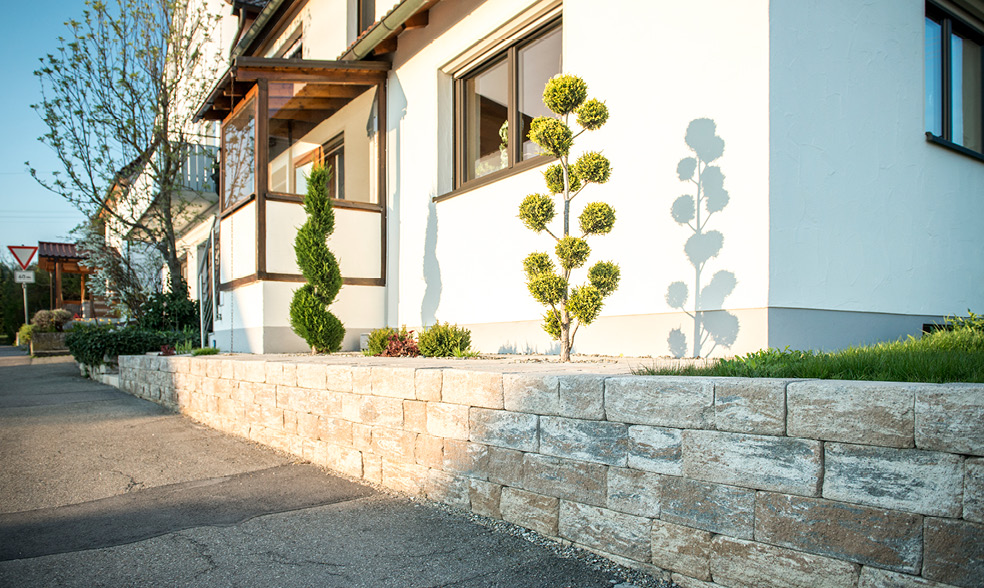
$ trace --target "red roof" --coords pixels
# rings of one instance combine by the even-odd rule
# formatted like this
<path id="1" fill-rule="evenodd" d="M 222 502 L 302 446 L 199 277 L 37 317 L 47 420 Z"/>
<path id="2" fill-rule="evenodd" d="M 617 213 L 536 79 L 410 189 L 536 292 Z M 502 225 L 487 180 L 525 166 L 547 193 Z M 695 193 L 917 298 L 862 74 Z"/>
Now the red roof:
<path id="1" fill-rule="evenodd" d="M 77 251 L 75 244 L 70 243 L 38 242 L 38 254 L 39 258 L 43 257 L 76 260 L 81 259 L 81 255 Z"/>

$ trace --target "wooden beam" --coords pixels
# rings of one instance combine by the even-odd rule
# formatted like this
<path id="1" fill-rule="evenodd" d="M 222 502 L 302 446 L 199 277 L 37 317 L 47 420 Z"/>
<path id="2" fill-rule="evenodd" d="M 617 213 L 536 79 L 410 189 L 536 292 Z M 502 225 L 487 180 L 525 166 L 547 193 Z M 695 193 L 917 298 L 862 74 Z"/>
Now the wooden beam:
<path id="1" fill-rule="evenodd" d="M 408 30 L 425 27 L 429 24 L 429 10 L 424 10 L 408 18 L 403 25 L 406 30 Z"/>
<path id="2" fill-rule="evenodd" d="M 288 69 L 284 68 L 268 69 L 238 68 L 236 77 L 241 80 L 251 80 L 266 79 L 276 82 L 282 81 L 287 82 L 318 82 L 339 85 L 346 85 L 371 86 L 386 79 L 387 75 L 385 71 L 351 71 L 341 70 L 328 72 L 315 69 Z"/>
<path id="3" fill-rule="evenodd" d="M 272 110 L 286 109 L 293 110 L 337 110 L 349 102 L 349 100 L 340 98 L 274 97 L 271 96 L 269 100 L 269 108 Z"/>
<path id="4" fill-rule="evenodd" d="M 391 53 L 396 51 L 398 46 L 398 37 L 396 33 L 384 40 L 373 49 L 373 55 L 381 55 Z"/>

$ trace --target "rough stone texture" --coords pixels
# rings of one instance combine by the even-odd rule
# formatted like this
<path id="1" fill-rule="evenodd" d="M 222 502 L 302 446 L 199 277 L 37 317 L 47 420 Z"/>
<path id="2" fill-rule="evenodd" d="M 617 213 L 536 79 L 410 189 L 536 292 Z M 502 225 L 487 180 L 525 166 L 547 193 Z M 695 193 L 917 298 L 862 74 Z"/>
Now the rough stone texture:
<path id="1" fill-rule="evenodd" d="M 825 472 L 823 486 L 823 496 L 830 499 L 929 515 L 960 516 L 962 510 L 963 458 L 951 454 L 911 449 L 898 449 L 828 443 L 825 449 Z"/>
<path id="2" fill-rule="evenodd" d="M 443 469 L 444 465 L 444 439 L 426 434 L 418 434 L 416 439 L 415 452 L 415 459 L 417 464 L 430 468 Z"/>
<path id="3" fill-rule="evenodd" d="M 915 576 L 893 572 L 886 570 L 864 566 L 860 574 L 858 588 L 952 588 L 952 585 L 938 583 Z"/>
<path id="4" fill-rule="evenodd" d="M 772 435 L 781 435 L 785 434 L 786 404 L 786 387 L 788 380 L 770 379 L 749 379 L 730 378 L 714 380 L 714 425 L 717 430 L 751 434 Z"/>
<path id="5" fill-rule="evenodd" d="M 451 439 L 444 439 L 444 457 L 443 466 L 445 470 L 460 473 L 472 477 L 483 478 L 487 477 L 489 454 L 489 447 L 481 444 Z"/>
<path id="6" fill-rule="evenodd" d="M 657 520 L 653 522 L 652 533 L 652 563 L 659 567 L 681 573 L 700 580 L 711 580 L 710 571 L 710 558 L 712 534 L 706 531 L 694 529 Z"/>
<path id="7" fill-rule="evenodd" d="M 467 371 L 465 370 L 446 369 L 443 376 L 442 395 L 443 402 L 470 405 L 468 406 L 496 409 L 504 408 L 502 374 Z"/>
<path id="8" fill-rule="evenodd" d="M 382 485 L 397 491 L 413 495 L 423 494 L 428 469 L 415 464 L 389 460 L 384 456 L 382 460 Z"/>
<path id="9" fill-rule="evenodd" d="M 514 488 L 503 488 L 501 493 L 500 508 L 502 518 L 508 521 L 548 536 L 555 537 L 558 533 L 558 521 L 559 499 L 541 495 Z"/>
<path id="10" fill-rule="evenodd" d="M 626 424 L 601 421 L 593 421 L 545 416 L 540 418 L 540 452 L 549 455 L 618 466 L 626 466 L 628 451 L 628 436 Z"/>
<path id="11" fill-rule="evenodd" d="M 503 383 L 504 408 L 510 411 L 532 413 L 542 415 L 558 415 L 559 383 L 557 376 L 530 375 L 524 374 L 503 374 Z"/>
<path id="12" fill-rule="evenodd" d="M 922 387 L 917 390 L 915 406 L 916 414 L 916 446 L 923 449 L 929 449 L 980 456 L 984 456 L 984 409 L 984 384 L 948 384 L 929 387 Z"/>
<path id="13" fill-rule="evenodd" d="M 329 445 L 327 456 L 327 467 L 353 477 L 360 478 L 364 476 L 363 461 L 361 452 L 350 448 Z"/>
<path id="14" fill-rule="evenodd" d="M 263 383 L 252 383 L 248 385 L 252 391 L 253 403 L 269 407 L 278 407 L 277 396 L 277 386 Z"/>
<path id="15" fill-rule="evenodd" d="M 633 424 L 644 424 L 667 427 L 690 428 L 705 428 L 713 421 L 713 409 L 714 395 L 712 382 L 706 379 L 654 376 L 609 377 L 605 382 L 605 412 L 609 420 Z"/>
<path id="16" fill-rule="evenodd" d="M 538 417 L 534 415 L 498 410 L 490 410 L 482 408 L 470 408 L 469 415 L 470 438 L 474 441 L 502 447 L 534 452 L 538 450 Z"/>
<path id="17" fill-rule="evenodd" d="M 252 423 L 269 428 L 282 431 L 284 425 L 283 410 L 267 406 L 254 404 L 246 406 L 246 419 Z"/>
<path id="18" fill-rule="evenodd" d="M 359 421 L 366 424 L 382 425 L 386 427 L 399 428 L 403 427 L 403 403 L 401 399 L 370 396 L 361 396 L 359 403 Z"/>
<path id="19" fill-rule="evenodd" d="M 241 360 L 235 362 L 234 373 L 234 379 L 242 381 L 261 383 L 265 382 L 266 376 L 265 362 L 257 360 Z"/>
<path id="20" fill-rule="evenodd" d="M 437 470 L 432 469 L 427 471 L 427 477 L 425 485 L 425 493 L 428 499 L 468 510 L 471 506 L 469 479 L 456 476 Z"/>
<path id="21" fill-rule="evenodd" d="M 415 387 L 415 369 L 399 367 L 372 367 L 370 376 L 372 395 L 408 399 L 416 398 Z"/>
<path id="22" fill-rule="evenodd" d="M 367 366 L 357 366 L 352 368 L 351 367 L 352 388 L 351 392 L 360 395 L 368 395 L 372 394 L 371 375 L 371 368 Z"/>
<path id="23" fill-rule="evenodd" d="M 925 522 L 925 546 L 923 570 L 923 576 L 932 580 L 969 588 L 978 588 L 984 585 L 984 525 L 956 520 L 927 518 Z"/>
<path id="24" fill-rule="evenodd" d="M 372 452 L 372 443 L 371 439 L 372 435 L 372 427 L 370 426 L 357 423 L 353 423 L 352 426 L 353 447 L 361 451 L 368 452 Z"/>
<path id="25" fill-rule="evenodd" d="M 919 574 L 922 556 L 922 516 L 894 511 L 880 510 L 825 500 L 759 492 L 756 499 L 755 524 L 755 539 L 758 541 L 867 565 L 875 565 L 896 571 Z"/>
<path id="26" fill-rule="evenodd" d="M 325 416 L 320 418 L 319 425 L 319 439 L 339 445 L 348 446 L 353 445 L 353 424 L 342 419 L 334 418 Z"/>
<path id="27" fill-rule="evenodd" d="M 353 391 L 353 369 L 348 366 L 325 366 L 325 371 L 326 381 L 325 386 L 327 390 L 338 392 L 344 392 L 348 393 Z"/>
<path id="28" fill-rule="evenodd" d="M 647 471 L 671 475 L 682 475 L 683 464 L 682 455 L 682 433 L 680 429 L 676 429 L 641 425 L 633 425 L 628 428 L 629 442 L 628 458 L 627 462 L 629 467 Z"/>
<path id="29" fill-rule="evenodd" d="M 489 482 L 472 478 L 473 479 L 469 479 L 471 510 L 477 514 L 491 518 L 498 519 L 502 518 L 500 507 L 500 501 L 502 490 L 502 486 Z"/>
<path id="30" fill-rule="evenodd" d="M 564 500 L 560 502 L 559 536 L 590 548 L 612 553 L 638 562 L 649 563 L 651 556 L 650 539 L 651 521 L 648 519 Z"/>
<path id="31" fill-rule="evenodd" d="M 559 376 L 559 394 L 558 413 L 562 416 L 574 418 L 594 420 L 605 420 L 604 396 L 605 376 L 575 375 Z"/>
<path id="32" fill-rule="evenodd" d="M 607 475 L 607 508 L 629 514 L 651 518 L 656 518 L 660 516 L 661 501 L 661 475 L 625 468 L 609 467 Z"/>
<path id="33" fill-rule="evenodd" d="M 382 460 L 380 456 L 373 455 L 363 451 L 363 477 L 369 482 L 382 485 Z"/>
<path id="34" fill-rule="evenodd" d="M 265 374 L 266 372 L 265 382 L 269 384 L 288 386 L 297 386 L 297 380 L 296 376 L 297 370 L 296 364 L 290 364 L 268 361 L 265 365 Z"/>
<path id="35" fill-rule="evenodd" d="M 984 459 L 968 459 L 965 463 L 963 518 L 973 522 L 984 523 Z"/>
<path id="36" fill-rule="evenodd" d="M 304 438 L 315 440 L 320 438 L 320 416 L 308 413 L 296 413 L 296 433 Z M 221 411 L 221 402 L 220 404 L 220 413 Z"/>
<path id="37" fill-rule="evenodd" d="M 352 393 L 342 393 L 338 395 L 341 405 L 340 412 L 341 417 L 349 421 L 356 423 L 361 423 L 361 405 L 363 397 Z"/>
<path id="38" fill-rule="evenodd" d="M 706 481 L 808 496 L 817 495 L 819 490 L 821 463 L 821 442 L 782 437 L 762 436 L 699 430 L 689 430 L 683 432 L 683 471 L 685 476 Z"/>
<path id="39" fill-rule="evenodd" d="M 522 488 L 536 493 L 599 506 L 606 506 L 606 466 L 597 464 L 582 462 L 536 454 L 525 454 L 524 459 Z"/>
<path id="40" fill-rule="evenodd" d="M 462 440 L 469 440 L 469 408 L 464 405 L 435 402 L 427 402 L 426 431 L 434 435 Z"/>
<path id="41" fill-rule="evenodd" d="M 520 451 L 492 446 L 489 446 L 488 475 L 489 481 L 506 486 L 519 486 L 523 485 L 524 459 L 524 454 Z"/>
<path id="42" fill-rule="evenodd" d="M 298 387 L 311 389 L 322 390 L 326 388 L 326 371 L 324 365 L 315 363 L 298 363 L 296 366 L 296 384 Z"/>
<path id="43" fill-rule="evenodd" d="M 372 433 L 372 452 L 390 460 L 397 460 L 415 465 L 414 452 L 417 434 L 411 431 L 381 427 L 374 427 Z"/>
<path id="44" fill-rule="evenodd" d="M 681 574 L 673 573 L 670 580 L 680 588 L 719 588 L 721 585 L 700 580 L 687 576 Z"/>
<path id="45" fill-rule="evenodd" d="M 842 442 L 903 448 L 914 447 L 914 410 L 915 386 L 895 383 L 823 380 L 790 383 L 787 388 L 787 432 L 791 436 Z"/>
<path id="46" fill-rule="evenodd" d="M 857 570 L 854 564 L 820 556 L 718 535 L 712 540 L 711 563 L 711 573 L 716 583 L 731 586 L 763 588 L 855 588 L 857 580 Z"/>
<path id="47" fill-rule="evenodd" d="M 724 485 L 704 483 L 684 478 L 665 476 L 661 480 L 661 516 L 662 520 L 742 539 L 752 539 L 754 530 L 755 490 Z"/>
<path id="48" fill-rule="evenodd" d="M 403 400 L 403 410 L 404 414 L 403 419 L 405 429 L 420 433 L 427 433 L 427 407 L 425 402 L 413 400 Z"/>
<path id="49" fill-rule="evenodd" d="M 415 373 L 415 390 L 416 398 L 420 400 L 437 402 L 441 401 L 442 397 L 443 370 L 439 369 L 418 369 Z"/>

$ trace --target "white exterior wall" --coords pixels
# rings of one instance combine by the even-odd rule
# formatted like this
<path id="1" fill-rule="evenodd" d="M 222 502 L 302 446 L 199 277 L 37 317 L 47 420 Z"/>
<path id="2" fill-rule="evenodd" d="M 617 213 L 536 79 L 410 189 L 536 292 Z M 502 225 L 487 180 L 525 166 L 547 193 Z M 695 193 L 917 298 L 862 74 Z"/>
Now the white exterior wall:
<path id="1" fill-rule="evenodd" d="M 879 0 L 861 3 L 850 0 L 771 3 L 771 155 L 770 306 L 925 315 L 957 314 L 984 307 L 984 272 L 980 271 L 984 250 L 984 163 L 927 142 L 924 133 L 924 0 Z"/>
<path id="2" fill-rule="evenodd" d="M 610 183 L 587 188 L 573 203 L 573 223 L 585 203 L 603 199 L 615 208 L 618 220 L 611 235 L 591 238 L 591 262 L 610 258 L 622 266 L 622 283 L 607 301 L 599 324 L 609 317 L 674 313 L 664 299 L 667 286 L 676 280 L 692 281 L 694 271 L 682 249 L 690 231 L 671 220 L 670 204 L 689 189 L 676 175 L 677 162 L 690 154 L 683 137 L 691 119 L 713 118 L 727 147 L 719 161 L 732 202 L 707 226 L 725 233 L 723 253 L 707 264 L 706 277 L 723 268 L 735 273 L 739 285 L 725 303 L 729 309 L 765 308 L 768 294 L 768 115 L 769 18 L 767 1 L 736 3 L 722 0 L 658 5 L 625 0 L 606 3 L 603 10 L 588 0 L 568 0 L 563 6 L 564 70 L 581 76 L 589 83 L 589 95 L 606 101 L 612 116 L 604 129 L 582 136 L 573 152 L 602 149 L 614 166 Z M 390 231 L 390 324 L 431 324 L 435 318 L 470 325 L 520 321 L 510 338 L 484 339 L 482 349 L 490 352 L 519 341 L 521 349 L 549 350 L 549 340 L 536 324 L 544 310 L 527 292 L 521 260 L 532 251 L 553 249 L 551 238 L 530 232 L 517 218 L 519 202 L 529 193 L 544 191 L 540 167 L 432 205 L 431 198 L 451 190 L 452 82 L 440 68 L 533 3 L 528 0 L 439 4 L 431 10 L 429 27 L 402 34 L 389 87 L 389 181 Z M 624 330 L 598 328 L 598 338 L 583 330 L 575 344 L 580 352 L 667 354 L 667 329 L 642 338 L 646 342 L 627 344 Z M 738 345 L 753 349 L 765 344 L 763 328 L 743 324 Z M 575 275 L 575 283 L 585 280 L 583 272 Z"/>

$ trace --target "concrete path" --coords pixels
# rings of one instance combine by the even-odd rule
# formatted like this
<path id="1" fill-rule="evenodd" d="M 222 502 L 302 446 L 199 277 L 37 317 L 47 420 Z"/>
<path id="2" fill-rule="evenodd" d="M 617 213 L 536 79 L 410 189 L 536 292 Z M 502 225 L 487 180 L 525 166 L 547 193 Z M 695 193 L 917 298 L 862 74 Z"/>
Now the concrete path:
<path id="1" fill-rule="evenodd" d="M 551 550 L 475 523 L 437 507 L 383 494 L 243 440 L 226 436 L 107 386 L 82 379 L 69 357 L 34 360 L 0 347 L 0 587 L 64 586 L 325 587 L 533 587 L 556 588 L 629 586 L 620 570 L 599 571 L 578 558 L 562 558 Z"/>

